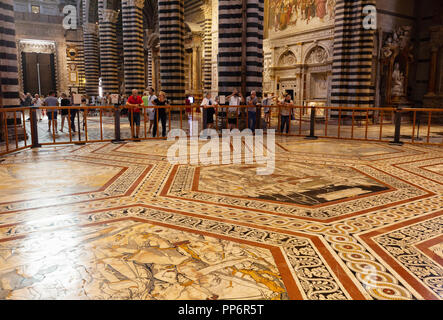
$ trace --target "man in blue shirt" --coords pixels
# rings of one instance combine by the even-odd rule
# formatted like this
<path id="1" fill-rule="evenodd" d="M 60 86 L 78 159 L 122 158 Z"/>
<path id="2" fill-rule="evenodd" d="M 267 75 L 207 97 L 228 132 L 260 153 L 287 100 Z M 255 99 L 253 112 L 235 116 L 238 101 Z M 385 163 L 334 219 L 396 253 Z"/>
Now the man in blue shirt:
<path id="1" fill-rule="evenodd" d="M 48 132 L 52 131 L 51 130 L 51 123 L 53 123 L 53 134 L 57 134 L 57 117 L 58 115 L 57 110 L 52 109 L 48 109 L 47 111 L 48 119 Z M 50 93 L 49 91 L 49 96 L 44 100 L 43 105 L 46 106 L 51 107 L 58 106 L 59 104 L 58 100 L 55 96 L 55 92 L 51 91 Z"/>

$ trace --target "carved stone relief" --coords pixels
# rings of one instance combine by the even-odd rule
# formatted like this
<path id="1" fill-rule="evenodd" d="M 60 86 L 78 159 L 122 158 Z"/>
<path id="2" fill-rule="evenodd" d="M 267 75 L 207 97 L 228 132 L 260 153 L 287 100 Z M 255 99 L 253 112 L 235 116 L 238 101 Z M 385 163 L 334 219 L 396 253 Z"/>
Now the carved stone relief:
<path id="1" fill-rule="evenodd" d="M 316 46 L 315 48 L 311 50 L 306 59 L 306 64 L 318 64 L 327 62 L 328 58 L 328 54 L 324 48 L 320 46 Z"/>
<path id="2" fill-rule="evenodd" d="M 279 67 L 290 66 L 295 66 L 295 65 L 297 62 L 297 60 L 293 52 L 291 51 L 286 51 L 280 56 L 278 64 Z"/>

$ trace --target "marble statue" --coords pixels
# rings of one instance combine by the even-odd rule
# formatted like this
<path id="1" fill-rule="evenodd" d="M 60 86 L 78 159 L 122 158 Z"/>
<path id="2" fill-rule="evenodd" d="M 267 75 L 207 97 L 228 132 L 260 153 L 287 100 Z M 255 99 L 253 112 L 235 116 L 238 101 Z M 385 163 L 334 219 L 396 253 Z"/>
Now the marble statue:
<path id="1" fill-rule="evenodd" d="M 405 78 L 403 73 L 400 70 L 399 63 L 394 64 L 394 70 L 392 74 L 392 82 L 393 80 L 392 87 L 392 96 L 397 97 L 404 96 L 404 82 Z"/>
<path id="2" fill-rule="evenodd" d="M 407 50 L 411 53 L 413 47 L 411 41 L 411 36 L 412 26 L 401 26 L 396 29 L 393 34 L 388 36 L 383 45 L 382 50 L 381 48 L 383 58 L 390 58 L 393 54 L 397 54 L 401 51 Z"/>

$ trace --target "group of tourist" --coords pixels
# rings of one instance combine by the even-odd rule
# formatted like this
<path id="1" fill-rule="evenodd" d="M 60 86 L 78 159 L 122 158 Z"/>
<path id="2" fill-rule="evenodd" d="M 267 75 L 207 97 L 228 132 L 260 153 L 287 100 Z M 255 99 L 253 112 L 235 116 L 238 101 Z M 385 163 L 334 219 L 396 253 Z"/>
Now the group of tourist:
<path id="1" fill-rule="evenodd" d="M 285 94 L 282 99 L 278 99 L 272 95 L 265 93 L 263 99 L 258 98 L 256 91 L 252 91 L 249 96 L 245 99 L 241 93 L 235 88 L 232 94 L 226 97 L 226 99 L 230 107 L 223 107 L 219 108 L 219 115 L 227 118 L 228 128 L 231 130 L 238 127 L 238 119 L 241 112 L 239 106 L 246 105 L 248 118 L 247 127 L 255 134 L 257 119 L 257 108 L 263 106 L 266 124 L 269 124 L 271 119 L 271 107 L 276 101 L 280 109 L 280 117 L 281 119 L 280 132 L 284 132 L 289 133 L 290 127 L 290 120 L 293 115 L 293 101 L 290 94 Z M 134 138 L 139 139 L 141 114 L 141 107 L 147 107 L 147 117 L 145 121 L 149 121 L 149 128 L 148 133 L 155 137 L 158 132 L 158 122 L 161 121 L 162 129 L 162 136 L 166 138 L 166 128 L 167 114 L 164 106 L 169 106 L 165 94 L 162 90 L 157 97 L 153 88 L 149 88 L 149 90 L 144 92 L 143 96 L 139 96 L 137 89 L 132 90 L 132 95 L 128 97 L 127 101 L 125 105 L 129 109 L 128 116 Z M 200 106 L 206 110 L 206 124 L 208 129 L 214 128 L 214 117 L 216 112 L 215 108 L 220 105 L 220 100 L 217 96 L 214 100 L 208 91 L 203 99 Z"/>
<path id="2" fill-rule="evenodd" d="M 280 132 L 289 133 L 293 102 L 290 94 L 286 94 L 281 100 L 270 94 L 265 93 L 262 99 L 258 97 L 256 91 L 252 91 L 246 100 L 238 90 L 234 88 L 233 93 L 226 97 L 226 102 L 229 106 L 220 106 L 220 97 L 212 98 L 211 93 L 206 93 L 200 105 L 206 112 L 206 124 L 209 129 L 214 128 L 214 119 L 217 106 L 219 116 L 227 119 L 227 125 L 230 130 L 238 127 L 238 120 L 242 109 L 237 106 L 246 106 L 247 119 L 247 126 L 254 134 L 257 121 L 257 107 L 263 107 L 265 123 L 269 124 L 271 119 L 271 105 L 280 105 Z M 167 114 L 166 109 L 169 105 L 165 92 L 160 91 L 157 96 L 153 88 L 149 88 L 141 97 L 135 88 L 130 96 L 119 96 L 119 101 L 126 109 L 129 122 L 131 127 L 132 137 L 138 139 L 140 135 L 141 112 L 144 107 L 147 112 L 145 122 L 149 122 L 149 128 L 148 133 L 155 137 L 159 134 L 159 121 L 162 127 L 161 133 L 162 137 L 166 137 L 167 131 Z M 41 122 L 46 113 L 48 120 L 48 132 L 58 133 L 57 117 L 60 109 L 61 123 L 60 131 L 63 132 L 65 123 L 71 122 L 71 131 L 76 132 L 75 118 L 81 109 L 69 108 L 53 109 L 43 107 L 68 107 L 73 105 L 72 98 L 63 93 L 58 98 L 53 90 L 44 98 L 35 93 L 34 97 L 29 93 L 20 95 L 21 105 L 37 107 L 37 120 Z M 95 102 L 103 105 L 112 105 L 110 93 Z M 81 106 L 87 106 L 87 97 L 82 95 Z M 83 116 L 83 127 L 85 120 Z"/>
<path id="3" fill-rule="evenodd" d="M 59 109 L 55 108 L 44 108 L 47 107 L 68 107 L 73 105 L 72 101 L 72 97 L 70 97 L 63 92 L 58 98 L 55 92 L 51 91 L 47 96 L 42 96 L 35 94 L 33 98 L 30 92 L 26 94 L 20 92 L 20 105 L 24 107 L 36 107 L 37 121 L 42 121 L 45 115 L 48 117 L 48 132 L 51 132 L 51 128 L 54 134 L 58 133 L 58 127 L 57 123 L 58 115 L 58 111 L 60 110 L 61 122 L 60 132 L 64 131 L 65 122 L 71 121 L 71 130 L 76 133 L 75 124 L 75 118 L 78 113 L 79 109 L 73 109 L 63 108 Z M 81 102 L 81 106 L 87 106 L 87 100 L 86 96 L 82 96 Z M 30 121 L 30 118 L 26 119 Z"/>
<path id="4" fill-rule="evenodd" d="M 158 121 L 161 121 L 162 129 L 162 137 L 166 137 L 166 127 L 167 115 L 165 107 L 170 105 L 167 100 L 165 92 L 161 91 L 159 92 L 157 97 L 153 88 L 152 87 L 147 91 L 145 91 L 142 97 L 139 96 L 137 88 L 132 90 L 132 95 L 128 97 L 127 101 L 125 105 L 129 110 L 128 117 L 131 127 L 131 131 L 133 134 L 133 138 L 138 139 L 140 133 L 141 107 L 148 107 L 147 110 L 148 117 L 145 121 L 149 120 L 150 124 L 148 133 L 155 137 L 158 132 Z M 134 132 L 134 124 L 135 126 L 135 135 Z"/>
<path id="5" fill-rule="evenodd" d="M 271 120 L 271 106 L 275 104 L 281 107 L 280 110 L 281 123 L 280 130 L 282 133 L 285 129 L 289 134 L 290 118 L 293 114 L 293 101 L 290 94 L 284 94 L 283 98 L 279 99 L 271 94 L 269 96 L 266 92 L 261 100 L 257 95 L 256 91 L 251 91 L 250 95 L 245 100 L 241 93 L 236 89 L 234 89 L 232 94 L 226 97 L 227 100 L 230 107 L 224 108 L 222 106 L 220 114 L 223 117 L 227 117 L 229 130 L 231 130 L 238 126 L 238 119 L 241 111 L 237 106 L 246 105 L 247 107 L 247 126 L 254 134 L 258 118 L 257 115 L 257 108 L 263 106 L 264 118 L 267 125 L 269 125 Z M 213 128 L 215 110 L 213 105 L 219 105 L 219 97 L 216 97 L 215 102 L 211 98 L 211 94 L 208 92 L 200 105 L 207 109 L 207 122 L 208 128 Z"/>

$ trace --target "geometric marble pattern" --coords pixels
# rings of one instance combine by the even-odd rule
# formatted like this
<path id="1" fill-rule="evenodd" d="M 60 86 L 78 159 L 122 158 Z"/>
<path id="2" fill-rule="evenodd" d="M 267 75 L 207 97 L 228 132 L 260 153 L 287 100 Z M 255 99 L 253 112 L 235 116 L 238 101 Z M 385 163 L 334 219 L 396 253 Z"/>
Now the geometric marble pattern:
<path id="1" fill-rule="evenodd" d="M 443 150 L 437 147 L 406 145 L 399 147 L 376 143 L 326 140 L 308 141 L 292 137 L 277 137 L 276 170 L 272 176 L 256 176 L 255 165 L 171 165 L 166 160 L 166 152 L 172 141 L 154 141 L 116 145 L 108 143 L 33 149 L 4 157 L 0 165 L 1 182 L 0 219 L 0 299 L 337 299 L 342 300 L 359 299 L 443 299 L 443 185 L 441 177 Z"/>

